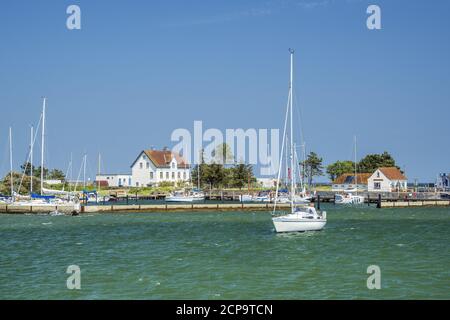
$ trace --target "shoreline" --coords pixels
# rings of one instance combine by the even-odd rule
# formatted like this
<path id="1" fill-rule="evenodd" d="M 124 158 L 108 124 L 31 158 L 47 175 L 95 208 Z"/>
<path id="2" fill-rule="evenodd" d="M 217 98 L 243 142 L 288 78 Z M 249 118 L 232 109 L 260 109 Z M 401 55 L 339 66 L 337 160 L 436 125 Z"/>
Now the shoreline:
<path id="1" fill-rule="evenodd" d="M 68 214 L 101 213 L 128 212 L 181 212 L 204 211 L 273 211 L 273 203 L 247 203 L 194 203 L 172 204 L 134 204 L 128 205 L 124 204 L 92 205 L 84 206 L 82 204 L 80 208 L 76 208 L 72 205 L 64 205 L 32 206 L 0 205 L 0 214 L 32 214 L 47 213 L 55 211 Z M 423 207 L 445 207 L 450 206 L 450 200 L 417 200 L 413 201 L 382 201 L 377 208 L 399 208 L 414 207 L 418 208 Z M 290 203 L 279 203 L 276 208 L 285 209 L 290 207 Z"/>

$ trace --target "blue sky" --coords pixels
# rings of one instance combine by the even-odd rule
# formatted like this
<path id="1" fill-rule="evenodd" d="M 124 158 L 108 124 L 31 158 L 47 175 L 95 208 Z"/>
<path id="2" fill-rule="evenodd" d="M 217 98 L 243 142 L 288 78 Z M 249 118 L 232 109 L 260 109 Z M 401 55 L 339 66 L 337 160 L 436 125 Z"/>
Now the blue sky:
<path id="1" fill-rule="evenodd" d="M 7 135 L 9 126 L 13 126 L 15 168 L 25 160 L 29 136 L 29 125 L 38 121 L 41 107 L 41 96 L 48 96 L 48 161 L 50 167 L 66 168 L 72 152 L 77 171 L 84 151 L 88 153 L 89 173 L 95 174 L 97 152 L 102 154 L 104 171 L 126 172 L 139 151 L 145 148 L 171 146 L 170 135 L 175 128 L 193 129 L 193 120 L 202 120 L 205 128 L 282 128 L 289 70 L 289 46 L 296 49 L 296 93 L 301 110 L 307 147 L 323 157 L 325 164 L 352 157 L 353 135 L 358 135 L 358 154 L 390 152 L 411 180 L 434 181 L 437 172 L 449 171 L 450 66 L 449 19 L 450 5 L 449 1 L 359 1 L 355 0 L 205 1 L 194 0 L 184 1 L 38 1 L 6 0 L 1 3 L 0 18 L 0 161 L 2 175 L 8 170 Z M 366 27 L 366 9 L 370 3 L 380 5 L 382 14 L 382 30 L 369 31 Z M 82 14 L 82 30 L 66 29 L 66 7 L 71 4 L 79 4 Z"/>

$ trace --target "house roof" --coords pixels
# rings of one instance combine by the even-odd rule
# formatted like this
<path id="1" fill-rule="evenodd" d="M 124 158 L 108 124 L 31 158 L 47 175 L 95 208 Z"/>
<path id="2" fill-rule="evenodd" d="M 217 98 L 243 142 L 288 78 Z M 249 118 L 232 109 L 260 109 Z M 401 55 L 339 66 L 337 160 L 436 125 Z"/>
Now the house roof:
<path id="1" fill-rule="evenodd" d="M 333 184 L 352 184 L 354 183 L 355 175 L 354 173 L 345 173 L 340 176 L 333 181 Z M 368 182 L 368 178 L 373 174 L 367 173 L 357 173 L 357 176 L 356 174 L 358 184 L 367 184 Z"/>
<path id="2" fill-rule="evenodd" d="M 381 167 L 379 168 L 378 168 L 388 179 L 393 180 L 407 180 L 407 177 L 396 167 Z"/>
<path id="3" fill-rule="evenodd" d="M 156 167 L 169 167 L 170 163 L 174 157 L 176 159 L 178 168 L 189 168 L 189 164 L 185 161 L 185 159 L 178 154 L 173 152 L 169 150 L 145 150 L 143 151 Z"/>

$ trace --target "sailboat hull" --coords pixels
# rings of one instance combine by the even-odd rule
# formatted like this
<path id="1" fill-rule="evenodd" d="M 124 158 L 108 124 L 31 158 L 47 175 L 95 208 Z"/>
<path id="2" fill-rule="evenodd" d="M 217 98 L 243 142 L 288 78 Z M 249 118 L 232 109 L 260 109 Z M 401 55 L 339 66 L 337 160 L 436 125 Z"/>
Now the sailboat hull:
<path id="1" fill-rule="evenodd" d="M 326 224 L 326 219 L 310 219 L 290 217 L 291 215 L 276 217 L 272 218 L 276 233 L 291 232 L 318 231 L 323 229 Z"/>
<path id="2" fill-rule="evenodd" d="M 169 197 L 166 197 L 165 200 L 167 202 L 189 202 L 204 201 L 205 199 L 204 197 L 200 197 L 182 196 L 173 196 Z"/>
<path id="3" fill-rule="evenodd" d="M 337 204 L 363 204 L 365 199 L 364 198 L 363 196 L 350 195 L 344 196 L 340 195 L 336 195 L 335 198 L 336 199 L 335 202 Z"/>

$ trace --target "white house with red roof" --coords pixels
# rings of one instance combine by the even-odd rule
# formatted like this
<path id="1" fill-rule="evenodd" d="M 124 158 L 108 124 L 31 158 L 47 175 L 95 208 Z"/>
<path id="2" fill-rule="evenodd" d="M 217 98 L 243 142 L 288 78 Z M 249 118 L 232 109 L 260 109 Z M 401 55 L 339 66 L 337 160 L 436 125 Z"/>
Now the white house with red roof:
<path id="1" fill-rule="evenodd" d="M 156 185 L 162 182 L 186 182 L 190 180 L 190 166 L 183 157 L 178 154 L 166 149 L 162 150 L 142 150 L 136 159 L 132 164 L 131 167 L 132 174 L 131 175 L 132 186 L 137 187 L 142 187 Z"/>
<path id="2" fill-rule="evenodd" d="M 386 192 L 403 191 L 407 191 L 407 177 L 396 167 L 381 167 L 376 170 L 368 179 L 368 192 Z"/>

